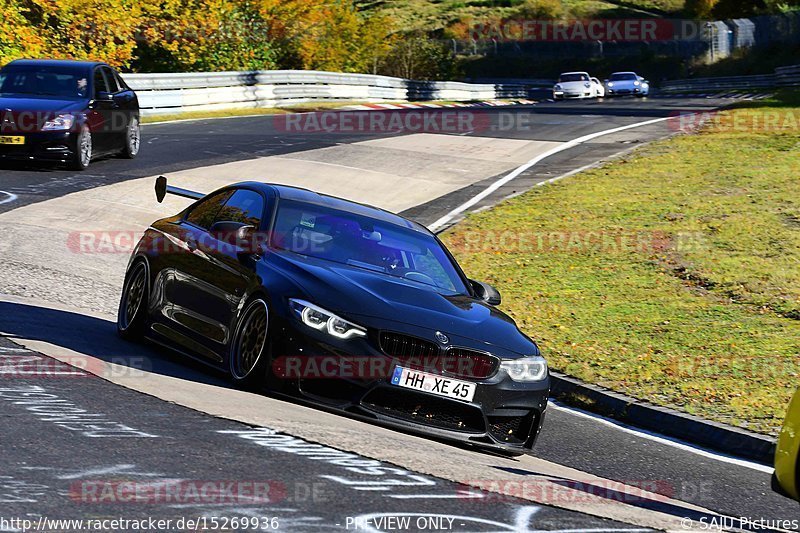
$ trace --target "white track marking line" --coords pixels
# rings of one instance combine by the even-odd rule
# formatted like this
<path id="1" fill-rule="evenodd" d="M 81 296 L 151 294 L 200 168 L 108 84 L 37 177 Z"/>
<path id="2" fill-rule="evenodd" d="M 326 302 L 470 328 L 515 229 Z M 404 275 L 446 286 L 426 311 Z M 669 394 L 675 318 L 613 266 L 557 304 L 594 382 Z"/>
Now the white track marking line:
<path id="1" fill-rule="evenodd" d="M 490 195 L 494 192 L 543 160 L 555 154 L 569 149 L 602 136 L 608 135 L 627 130 L 669 120 L 669 116 L 602 131 L 580 137 L 564 143 L 545 152 L 535 157 L 491 185 L 474 197 L 453 210 L 430 225 L 429 229 L 434 232 L 446 225 L 454 218 Z"/>
<path id="2" fill-rule="evenodd" d="M 389 498 L 405 500 L 416 499 L 458 499 L 462 500 L 469 499 L 483 499 L 485 496 L 479 493 L 459 493 L 457 494 L 404 494 L 388 495 L 387 497 Z"/>
<path id="3" fill-rule="evenodd" d="M 711 459 L 726 463 L 748 468 L 765 473 L 770 474 L 774 471 L 772 467 L 727 455 L 704 448 L 676 439 L 645 430 L 639 429 L 614 420 L 578 409 L 565 406 L 556 400 L 549 399 L 548 406 L 571 414 L 580 417 L 593 420 L 602 424 L 639 437 L 696 454 Z"/>
<path id="4" fill-rule="evenodd" d="M 7 198 L 0 199 L 0 204 L 4 204 L 12 202 L 16 200 L 17 200 L 18 196 L 14 194 L 8 192 L 2 191 L 0 191 L 0 195 L 5 195 L 6 197 Z"/>

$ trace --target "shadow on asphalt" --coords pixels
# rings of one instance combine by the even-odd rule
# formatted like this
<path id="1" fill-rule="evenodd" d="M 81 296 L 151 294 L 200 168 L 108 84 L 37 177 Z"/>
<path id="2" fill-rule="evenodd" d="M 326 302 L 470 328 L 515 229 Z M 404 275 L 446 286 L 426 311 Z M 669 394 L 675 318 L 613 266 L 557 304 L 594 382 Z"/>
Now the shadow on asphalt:
<path id="1" fill-rule="evenodd" d="M 63 165 L 59 165 L 58 163 L 51 163 L 49 164 L 37 162 L 23 161 L 0 159 L 0 171 L 32 171 L 46 173 L 64 169 Z"/>
<path id="2" fill-rule="evenodd" d="M 603 100 L 587 102 L 578 101 L 556 102 L 539 104 L 529 109 L 532 113 L 551 115 L 594 115 L 599 116 L 659 118 L 665 117 L 674 111 L 675 107 L 671 105 L 666 105 L 664 101 L 660 100 L 652 105 L 647 105 L 648 99 L 638 100 L 630 102 L 638 105 L 617 105 L 621 102 L 608 102 Z M 686 107 L 685 101 L 683 107 Z"/>
<path id="3" fill-rule="evenodd" d="M 145 371 L 193 382 L 228 388 L 235 388 L 223 373 L 165 348 L 152 345 L 127 342 L 118 337 L 114 322 L 68 311 L 51 309 L 34 305 L 6 302 L 0 302 L 0 335 L 12 340 L 16 338 L 39 341 L 97 358 L 106 362 L 128 367 L 135 371 Z M 622 501 L 634 506 L 675 516 L 699 518 L 712 516 L 656 498 L 634 497 L 609 487 L 564 478 L 550 480 L 565 487 L 612 501 Z M 385 428 L 400 433 L 421 436 L 452 447 L 485 455 L 506 458 L 509 462 L 507 467 L 495 466 L 497 469 L 524 476 L 542 475 L 541 473 L 523 469 L 517 459 L 464 444 L 435 438 L 405 429 L 385 426 L 367 417 L 324 407 L 295 398 L 280 396 L 276 400 L 301 405 Z M 641 487 L 645 490 L 662 493 L 665 497 L 674 497 L 667 487 Z M 535 450 L 529 455 L 536 456 Z"/>
<path id="4" fill-rule="evenodd" d="M 620 502 L 642 509 L 666 514 L 683 519 L 690 519 L 700 524 L 719 523 L 724 523 L 724 519 L 721 515 L 699 511 L 688 507 L 665 501 L 665 498 L 676 496 L 668 490 L 663 494 L 664 500 L 657 497 L 646 497 L 642 494 L 623 492 L 601 485 L 585 482 L 574 481 L 566 479 L 550 479 L 552 483 L 577 491 L 582 492 L 611 501 Z M 653 492 L 658 492 L 658 487 L 649 487 L 650 483 L 646 482 L 640 487 L 636 487 L 637 483 L 633 483 L 634 488 L 639 488 L 644 491 Z M 742 523 L 740 529 L 746 531 L 764 531 L 764 528 L 750 527 Z"/>
<path id="5" fill-rule="evenodd" d="M 189 381 L 232 389 L 236 388 L 224 372 L 152 343 L 138 343 L 125 341 L 118 336 L 114 322 L 73 312 L 17 303 L 0 301 L 0 335 L 12 341 L 25 339 L 43 342 L 96 358 L 105 362 L 130 368 L 134 372 L 144 371 Z M 401 433 L 420 436 L 454 447 L 487 455 L 506 458 L 513 461 L 508 455 L 426 435 L 402 428 L 386 426 L 367 416 L 335 409 L 281 394 L 276 399 L 376 425 Z M 276 397 L 265 389 L 256 392 L 266 396 Z"/>
<path id="6" fill-rule="evenodd" d="M 680 518 L 689 518 L 700 523 L 723 523 L 721 515 L 703 512 L 675 503 L 665 500 L 680 497 L 676 492 L 676 488 L 669 483 L 648 481 L 634 481 L 599 483 L 571 480 L 567 478 L 556 478 L 547 474 L 550 482 L 575 491 L 584 493 L 588 496 L 600 498 L 610 501 L 624 503 L 642 509 L 666 514 Z M 494 466 L 491 468 L 523 476 L 542 476 L 542 473 L 518 468 Z M 624 484 L 634 489 L 628 492 L 618 490 Z M 764 531 L 755 527 L 749 528 L 745 527 L 741 528 L 746 531 Z M 638 491 L 653 494 L 646 496 Z"/>
<path id="7" fill-rule="evenodd" d="M 102 361 L 162 375 L 219 386 L 232 387 L 222 374 L 191 359 L 151 345 L 128 342 L 118 338 L 114 322 L 71 312 L 29 305 L 6 302 L 0 302 L 0 330 L 13 341 L 14 337 L 44 342 L 96 358 Z"/>

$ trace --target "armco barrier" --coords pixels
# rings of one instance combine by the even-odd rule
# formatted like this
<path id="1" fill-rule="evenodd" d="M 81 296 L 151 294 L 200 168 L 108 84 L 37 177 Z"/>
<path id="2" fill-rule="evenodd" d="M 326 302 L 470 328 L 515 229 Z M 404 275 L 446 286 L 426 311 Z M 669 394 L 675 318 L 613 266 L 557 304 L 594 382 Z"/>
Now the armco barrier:
<path id="1" fill-rule="evenodd" d="M 800 65 L 794 65 L 796 66 L 781 67 L 776 69 L 777 84 L 780 86 L 800 86 Z"/>
<path id="2" fill-rule="evenodd" d="M 188 73 L 182 74 L 126 74 L 122 77 L 138 94 L 143 115 L 178 113 L 189 111 L 240 108 L 277 107 L 312 101 L 358 100 L 363 101 L 448 100 L 459 101 L 486 100 L 527 96 L 527 89 L 521 85 L 478 84 L 455 82 L 424 82 L 384 76 L 313 71 L 256 71 L 248 72 Z"/>
<path id="3" fill-rule="evenodd" d="M 777 83 L 775 75 L 758 75 L 754 76 L 721 77 L 709 78 L 700 78 L 670 81 L 662 83 L 660 88 L 662 92 L 670 93 L 675 92 L 698 91 L 698 92 L 724 90 L 736 90 L 767 89 L 776 87 Z"/>
<path id="4" fill-rule="evenodd" d="M 660 87 L 661 93 L 679 93 L 736 90 L 749 90 L 772 89 L 780 87 L 800 87 L 800 65 L 789 66 L 777 68 L 774 74 L 747 76 L 700 78 L 678 80 L 663 82 Z"/>

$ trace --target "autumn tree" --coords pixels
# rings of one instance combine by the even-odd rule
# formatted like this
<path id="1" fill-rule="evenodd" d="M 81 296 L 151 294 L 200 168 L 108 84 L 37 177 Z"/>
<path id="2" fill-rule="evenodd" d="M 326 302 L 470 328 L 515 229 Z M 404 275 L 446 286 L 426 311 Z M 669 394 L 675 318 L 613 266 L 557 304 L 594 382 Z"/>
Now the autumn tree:
<path id="1" fill-rule="evenodd" d="M 686 0 L 684 8 L 688 16 L 700 19 L 708 19 L 711 15 L 714 8 L 718 0 Z"/>
<path id="2" fill-rule="evenodd" d="M 432 39 L 424 34 L 418 33 L 405 36 L 397 42 L 387 57 L 381 69 L 381 74 L 410 79 L 427 80 L 433 80 L 450 78 L 454 73 L 454 62 L 452 52 L 444 42 Z"/>
<path id="3" fill-rule="evenodd" d="M 142 70 L 188 71 L 251 70 L 277 68 L 277 54 L 257 4 L 230 0 L 144 0 L 142 4 L 144 12 L 144 21 L 138 32 L 137 65 Z"/>
<path id="4" fill-rule="evenodd" d="M 388 53 L 392 45 L 388 20 L 384 18 L 368 18 L 356 11 L 351 2 L 332 2 L 320 9 L 314 11 L 305 26 L 308 30 L 300 37 L 298 50 L 303 68 L 309 69 L 348 72 L 366 72 L 376 69 L 377 65 Z"/>
<path id="5" fill-rule="evenodd" d="M 137 3 L 133 0 L 62 0 L 55 2 L 48 0 L 25 0 L 42 14 L 37 16 L 43 21 L 39 28 L 47 38 L 49 56 L 104 61 L 119 68 L 128 66 L 133 57 L 135 31 L 141 21 L 141 12 Z"/>
<path id="6" fill-rule="evenodd" d="M 26 17 L 27 13 L 26 8 L 22 7 L 17 0 L 0 0 L 0 64 L 4 64 L 11 60 L 23 57 L 34 57 L 41 56 L 46 49 L 46 42 L 37 30 Z"/>

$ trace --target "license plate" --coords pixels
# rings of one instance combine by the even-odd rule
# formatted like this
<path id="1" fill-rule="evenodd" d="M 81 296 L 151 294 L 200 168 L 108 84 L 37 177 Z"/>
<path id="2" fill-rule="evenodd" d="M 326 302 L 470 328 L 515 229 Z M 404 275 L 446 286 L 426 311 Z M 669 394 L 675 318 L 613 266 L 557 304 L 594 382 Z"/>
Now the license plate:
<path id="1" fill-rule="evenodd" d="M 391 381 L 392 384 L 401 387 L 426 392 L 432 394 L 465 401 L 469 402 L 473 400 L 477 385 L 473 383 L 466 382 L 397 366 L 394 371 Z"/>
<path id="2" fill-rule="evenodd" d="M 25 141 L 25 136 L 0 136 L 0 144 L 9 145 L 24 145 Z"/>

